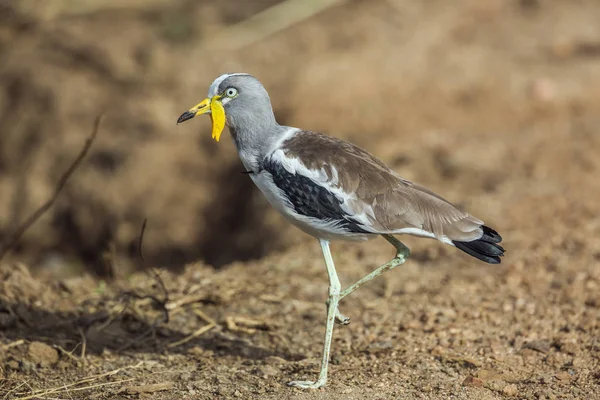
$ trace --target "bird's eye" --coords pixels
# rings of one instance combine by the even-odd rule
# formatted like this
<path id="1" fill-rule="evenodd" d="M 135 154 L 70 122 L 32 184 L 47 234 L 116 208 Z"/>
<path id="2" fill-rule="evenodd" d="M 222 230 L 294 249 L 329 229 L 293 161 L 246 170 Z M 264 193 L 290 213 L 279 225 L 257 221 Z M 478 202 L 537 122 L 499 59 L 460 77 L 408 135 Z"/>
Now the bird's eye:
<path id="1" fill-rule="evenodd" d="M 232 98 L 236 97 L 238 93 L 237 89 L 231 87 L 226 89 L 225 94 L 227 97 Z"/>

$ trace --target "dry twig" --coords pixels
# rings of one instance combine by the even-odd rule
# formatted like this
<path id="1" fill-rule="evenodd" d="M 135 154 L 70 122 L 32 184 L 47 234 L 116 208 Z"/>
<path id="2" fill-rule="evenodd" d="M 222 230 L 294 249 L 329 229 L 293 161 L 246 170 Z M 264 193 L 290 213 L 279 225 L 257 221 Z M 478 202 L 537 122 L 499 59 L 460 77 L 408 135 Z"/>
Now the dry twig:
<path id="1" fill-rule="evenodd" d="M 194 294 L 187 295 L 176 300 L 169 302 L 166 306 L 168 310 L 174 310 L 178 308 L 188 304 L 200 302 L 206 300 L 206 293 L 192 293 Z"/>
<path id="2" fill-rule="evenodd" d="M 302 21 L 310 18 L 319 13 L 323 12 L 327 9 L 343 3 L 343 0 L 284 0 L 232 26 L 227 27 L 203 41 L 199 46 L 212 50 L 236 50 L 252 44 Z"/>
<path id="3" fill-rule="evenodd" d="M 132 378 L 111 382 L 107 382 L 101 383 L 78 387 L 75 386 L 86 384 L 113 375 L 125 370 L 141 368 L 145 362 L 138 362 L 137 364 L 115 369 L 102 374 L 92 375 L 88 377 L 72 383 L 63 385 L 49 389 L 42 389 L 33 391 L 24 397 L 20 397 L 16 400 L 27 400 L 35 398 L 46 397 L 50 394 L 54 394 L 62 392 L 87 390 L 90 389 L 127 382 L 134 380 L 136 378 Z M 19 395 L 23 395 L 26 393 L 19 393 Z"/>
<path id="4" fill-rule="evenodd" d="M 164 317 L 163 323 L 169 323 L 169 310 L 166 305 L 169 303 L 169 293 L 159 273 L 152 267 L 150 269 L 159 285 L 163 293 L 163 298 L 162 300 L 152 295 L 147 294 L 143 295 L 138 294 L 132 291 L 125 292 L 123 296 L 131 297 L 140 300 L 150 299 L 162 310 Z M 143 265 L 141 266 L 145 267 L 145 261 L 142 249 L 143 239 L 147 223 L 147 219 L 144 219 L 142 226 L 138 243 L 138 254 Z"/>
<path id="5" fill-rule="evenodd" d="M 78 331 L 82 339 L 82 345 L 80 357 L 83 363 L 85 364 L 86 362 L 86 357 L 87 339 L 85 334 L 81 328 L 78 328 Z"/>
<path id="6" fill-rule="evenodd" d="M 194 314 L 195 314 L 209 324 L 217 325 L 216 321 L 207 315 L 200 309 L 196 307 L 195 306 L 192 310 Z"/>
<path id="7" fill-rule="evenodd" d="M 6 350 L 10 348 L 18 346 L 23 344 L 26 342 L 22 339 L 20 339 L 15 341 L 14 341 L 3 346 L 2 345 L 2 350 Z"/>
<path id="8" fill-rule="evenodd" d="M 23 386 L 28 385 L 26 381 L 23 381 L 17 386 L 8 391 L 2 399 L 7 399 L 9 396 L 10 395 L 15 392 L 20 388 Z"/>
<path id="9" fill-rule="evenodd" d="M 235 332 L 241 332 L 249 334 L 254 334 L 258 330 L 270 330 L 271 328 L 268 323 L 264 321 L 260 321 L 245 317 L 241 316 L 227 316 L 226 319 L 226 325 L 228 330 Z"/>
<path id="10" fill-rule="evenodd" d="M 217 322 L 202 311 L 199 308 L 195 307 L 191 309 L 193 313 L 208 324 L 200 328 L 191 334 L 180 340 L 167 345 L 168 348 L 172 348 L 186 343 L 195 338 L 200 336 L 213 328 L 217 326 Z"/>
<path id="11" fill-rule="evenodd" d="M 162 302 L 160 302 L 162 308 L 165 314 L 165 323 L 169 323 L 169 314 L 166 305 L 169 301 L 169 293 L 160 275 L 153 266 L 150 270 L 153 272 L 154 276 L 162 290 L 164 295 Z M 140 235 L 138 246 L 138 253 L 141 260 L 143 264 L 145 264 L 145 260 L 143 256 L 142 246 L 143 242 L 143 238 L 145 230 L 147 223 L 147 219 L 144 219 L 141 230 Z"/>
<path id="12" fill-rule="evenodd" d="M 215 324 L 209 324 L 200 328 L 196 331 L 184 338 L 178 341 L 170 343 L 166 346 L 169 348 L 173 348 L 186 343 L 193 339 L 198 337 L 207 332 L 216 326 Z"/>
<path id="13" fill-rule="evenodd" d="M 76 158 L 69 167 L 63 174 L 59 180 L 57 185 L 51 197 L 18 227 L 9 238 L 6 243 L 0 246 L 0 261 L 10 249 L 13 248 L 23 235 L 46 211 L 50 209 L 58 197 L 68 180 L 78 167 L 83 159 L 87 154 L 98 132 L 102 117 L 100 114 L 95 120 L 92 132 L 86 141 L 82 149 Z"/>
<path id="14" fill-rule="evenodd" d="M 72 392 L 86 390 L 107 386 L 119 384 L 135 380 L 135 378 L 129 378 L 121 380 L 117 381 L 100 383 L 81 387 L 76 387 L 74 388 L 65 386 L 61 386 L 50 389 L 38 391 L 34 394 L 23 397 L 18 398 L 15 400 L 28 400 L 36 398 L 43 398 L 50 394 L 54 394 L 62 392 Z"/>
<path id="15" fill-rule="evenodd" d="M 62 347 L 58 345 L 56 345 L 52 346 L 62 354 L 76 362 L 79 366 L 80 363 L 80 360 L 70 352 L 66 350 Z"/>
<path id="16" fill-rule="evenodd" d="M 163 292 L 163 298 L 162 300 L 152 295 L 147 294 L 143 295 L 138 294 L 133 291 L 126 292 L 122 295 L 142 301 L 149 299 L 159 307 L 163 313 L 163 321 L 155 322 L 144 332 L 140 335 L 119 348 L 118 351 L 123 351 L 146 337 L 155 331 L 156 327 L 161 323 L 168 323 L 170 319 L 167 304 L 169 301 L 169 292 L 160 275 L 155 268 L 150 268 L 150 269 Z M 138 253 L 144 268 L 145 266 L 145 261 L 142 249 L 143 239 L 147 223 L 147 219 L 144 219 L 142 226 L 138 243 Z M 136 307 L 129 304 L 129 307 L 139 318 L 141 314 Z"/>

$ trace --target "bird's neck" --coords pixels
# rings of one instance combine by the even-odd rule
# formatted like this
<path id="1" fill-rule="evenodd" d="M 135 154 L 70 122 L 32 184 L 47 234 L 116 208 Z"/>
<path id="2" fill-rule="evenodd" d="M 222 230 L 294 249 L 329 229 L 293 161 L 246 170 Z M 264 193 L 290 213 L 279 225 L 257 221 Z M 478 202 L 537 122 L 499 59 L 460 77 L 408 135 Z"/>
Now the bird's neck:
<path id="1" fill-rule="evenodd" d="M 247 170 L 257 172 L 260 168 L 260 164 L 266 155 L 273 151 L 273 148 L 282 136 L 289 128 L 280 125 L 273 119 L 271 123 L 255 124 L 251 124 L 251 128 L 244 124 L 229 124 L 230 132 L 237 148 L 240 159 Z"/>

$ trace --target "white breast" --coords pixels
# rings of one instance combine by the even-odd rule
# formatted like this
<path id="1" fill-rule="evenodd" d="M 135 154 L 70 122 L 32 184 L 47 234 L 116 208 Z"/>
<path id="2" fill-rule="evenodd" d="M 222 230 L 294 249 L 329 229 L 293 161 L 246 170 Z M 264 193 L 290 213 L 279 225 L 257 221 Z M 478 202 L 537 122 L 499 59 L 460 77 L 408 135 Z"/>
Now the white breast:
<path id="1" fill-rule="evenodd" d="M 273 207 L 286 216 L 288 216 L 295 213 L 288 201 L 284 196 L 281 191 L 274 183 L 270 174 L 264 170 L 259 173 L 254 173 L 249 175 L 255 184 L 261 191 Z"/>

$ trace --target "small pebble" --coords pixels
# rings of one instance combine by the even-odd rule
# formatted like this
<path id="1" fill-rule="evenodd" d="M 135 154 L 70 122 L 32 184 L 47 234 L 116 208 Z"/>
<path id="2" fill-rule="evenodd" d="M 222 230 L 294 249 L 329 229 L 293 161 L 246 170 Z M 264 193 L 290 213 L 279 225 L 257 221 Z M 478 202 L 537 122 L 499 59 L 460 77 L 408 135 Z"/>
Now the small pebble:
<path id="1" fill-rule="evenodd" d="M 533 340 L 535 341 L 530 341 L 525 343 L 522 347 L 522 349 L 529 349 L 537 351 L 545 354 L 546 353 L 550 350 L 550 343 L 546 340 Z"/>
<path id="2" fill-rule="evenodd" d="M 518 392 L 518 386 L 517 388 L 516 384 L 508 384 L 510 385 L 506 385 L 502 390 L 502 392 L 504 395 L 511 396 L 516 396 Z"/>
<path id="3" fill-rule="evenodd" d="M 29 345 L 28 354 L 31 361 L 37 365 L 43 367 L 47 367 L 53 365 L 57 363 L 59 359 L 59 355 L 57 350 L 51 347 L 44 343 L 40 342 L 33 342 Z"/>
<path id="4" fill-rule="evenodd" d="M 463 380 L 462 385 L 462 386 L 481 387 L 482 387 L 484 383 L 483 380 L 480 379 L 472 376 L 469 376 Z"/>

